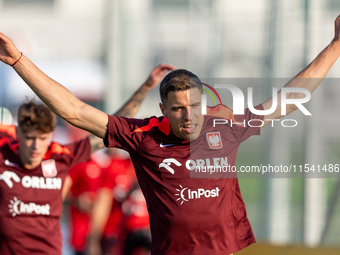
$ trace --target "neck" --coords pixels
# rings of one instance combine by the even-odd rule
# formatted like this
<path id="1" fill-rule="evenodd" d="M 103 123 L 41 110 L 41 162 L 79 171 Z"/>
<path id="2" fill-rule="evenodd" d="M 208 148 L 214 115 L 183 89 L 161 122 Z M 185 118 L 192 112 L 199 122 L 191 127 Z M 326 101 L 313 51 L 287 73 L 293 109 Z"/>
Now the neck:
<path id="1" fill-rule="evenodd" d="M 39 165 L 41 164 L 39 163 L 26 163 L 28 164 L 23 163 L 23 165 L 25 168 L 26 169 L 30 170 L 35 168 Z"/>

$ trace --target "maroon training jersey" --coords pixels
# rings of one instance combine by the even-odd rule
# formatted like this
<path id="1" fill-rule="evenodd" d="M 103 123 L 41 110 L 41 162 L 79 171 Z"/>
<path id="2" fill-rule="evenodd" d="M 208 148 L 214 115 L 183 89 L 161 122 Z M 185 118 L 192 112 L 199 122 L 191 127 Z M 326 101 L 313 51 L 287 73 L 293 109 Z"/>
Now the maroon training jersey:
<path id="1" fill-rule="evenodd" d="M 247 108 L 244 115 L 232 116 L 230 109 L 222 105 L 209 109 L 209 113 L 219 117 L 205 116 L 201 133 L 198 139 L 191 142 L 178 138 L 171 132 L 168 119 L 161 117 L 153 117 L 143 120 L 109 116 L 108 131 L 104 140 L 106 146 L 113 146 L 125 149 L 129 152 L 133 161 L 139 183 L 146 199 L 149 213 L 152 236 L 152 254 L 212 254 L 216 255 L 233 253 L 255 242 L 254 236 L 246 214 L 246 209 L 241 195 L 237 178 L 193 178 L 193 173 L 198 166 L 202 168 L 213 165 L 228 166 L 235 166 L 237 151 L 240 143 L 252 135 L 257 135 L 261 132 L 259 127 L 250 127 L 247 121 L 251 119 L 263 119 L 263 117 L 254 115 Z M 221 116 L 227 116 L 240 123 L 231 125 L 229 119 L 227 124 L 213 126 L 214 119 L 221 119 Z M 251 122 L 252 126 L 261 124 L 255 122 Z M 262 110 L 262 104 L 258 107 Z M 195 177 L 201 177 L 196 173 Z"/>
<path id="2" fill-rule="evenodd" d="M 0 125 L 0 254 L 4 255 L 11 254 L 36 254 L 61 255 L 62 240 L 60 224 L 60 218 L 62 211 L 62 199 L 61 195 L 63 183 L 69 168 L 73 165 L 79 162 L 90 160 L 90 144 L 87 138 L 83 140 L 63 146 L 57 143 L 52 142 L 41 164 L 36 168 L 29 170 L 24 168 L 16 151 L 19 145 L 16 140 L 15 126 L 4 126 Z"/>

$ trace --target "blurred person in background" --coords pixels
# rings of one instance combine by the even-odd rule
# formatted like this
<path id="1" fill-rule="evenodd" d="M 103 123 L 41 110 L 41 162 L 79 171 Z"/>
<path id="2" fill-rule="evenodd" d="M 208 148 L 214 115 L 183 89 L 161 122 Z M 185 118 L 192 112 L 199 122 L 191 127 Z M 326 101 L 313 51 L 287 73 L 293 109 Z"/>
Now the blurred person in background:
<path id="1" fill-rule="evenodd" d="M 102 179 L 103 169 L 97 163 L 92 153 L 91 160 L 86 162 L 77 164 L 71 168 L 68 175 L 72 181 L 72 185 L 64 201 L 64 203 L 67 207 L 69 226 L 69 232 L 70 244 L 74 251 L 78 255 L 85 254 L 86 243 L 89 226 L 89 222 L 94 202 L 96 198 L 98 189 L 99 189 L 103 180 Z"/>
<path id="2" fill-rule="evenodd" d="M 69 172 L 69 176 L 72 181 L 72 185 L 68 194 L 66 195 L 65 202 L 69 206 L 70 230 L 71 245 L 77 255 L 86 254 L 87 243 L 87 239 L 90 229 L 90 221 L 92 226 L 99 223 L 100 233 L 95 240 L 91 238 L 91 244 L 103 251 L 103 254 L 138 254 L 149 254 L 151 240 L 149 228 L 149 222 L 147 209 L 143 195 L 138 185 L 133 166 L 130 157 L 122 151 L 117 149 L 106 149 L 104 152 L 107 158 L 105 159 L 102 154 L 96 153 L 92 155 L 90 161 L 84 163 L 80 163 L 71 168 Z M 94 204 L 96 208 L 95 213 L 93 211 Z"/>
<path id="3" fill-rule="evenodd" d="M 117 149 L 108 149 L 105 151 L 109 154 L 111 162 L 108 167 L 104 170 L 102 187 L 99 189 L 98 198 L 95 203 L 91 219 L 91 226 L 88 241 L 88 250 L 90 254 L 121 254 L 127 255 L 138 254 L 142 255 L 150 253 L 151 236 L 149 226 L 149 217 L 145 200 L 138 184 L 132 162 L 129 155 Z"/>
<path id="4" fill-rule="evenodd" d="M 122 210 L 125 217 L 125 235 L 123 243 L 123 255 L 147 255 L 151 254 L 151 233 L 150 229 L 149 216 L 147 208 L 146 202 L 141 189 L 138 184 L 136 179 L 135 183 L 134 188 L 126 199 L 122 204 Z"/>
<path id="5" fill-rule="evenodd" d="M 50 141 L 51 137 L 56 125 L 56 117 L 49 108 L 44 105 L 39 105 L 32 100 L 20 106 L 18 112 L 18 127 L 11 125 L 0 125 L 0 227 L 0 254 L 60 254 L 62 239 L 60 225 L 60 218 L 62 211 L 62 203 L 61 196 L 63 183 L 69 169 L 72 165 L 89 160 L 92 145 L 89 138 L 65 145 Z"/>
<path id="6" fill-rule="evenodd" d="M 150 227 L 152 235 L 151 254 L 232 254 L 254 243 L 255 239 L 246 211 L 236 176 L 231 173 L 231 178 L 191 178 L 191 151 L 195 149 L 195 160 L 203 161 L 208 158 L 211 163 L 215 159 L 227 161 L 227 165 L 234 168 L 239 144 L 252 135 L 260 135 L 260 128 L 283 116 L 281 110 L 285 111 L 286 115 L 298 109 L 295 104 L 288 104 L 282 110 L 280 100 L 272 112 L 273 97 L 257 106 L 257 110 L 264 110 L 271 114 L 257 116 L 247 108 L 244 115 L 233 116 L 232 111 L 222 104 L 209 109 L 204 117 L 201 111 L 201 99 L 202 84 L 196 75 L 186 70 L 178 69 L 169 73 L 162 81 L 160 87 L 161 102 L 160 106 L 163 116 L 143 119 L 133 119 L 111 116 L 80 101 L 64 87 L 47 76 L 25 57 L 23 57 L 10 39 L 0 33 L 0 60 L 9 65 L 16 63 L 14 69 L 37 95 L 59 116 L 68 121 L 73 125 L 86 130 L 103 139 L 105 146 L 121 148 L 129 152 L 133 161 L 139 183 L 145 197 L 150 217 Z M 285 88 L 303 89 L 313 93 L 340 55 L 340 15 L 335 21 L 335 34 L 329 45 L 304 69 L 285 85 Z M 235 116 L 236 122 L 254 120 L 261 123 L 251 123 L 255 126 L 229 125 Z M 228 124 L 214 127 L 212 121 L 217 117 L 228 120 Z M 293 92 L 288 95 L 288 99 L 304 99 L 306 94 Z M 281 90 L 277 96 L 281 97 Z"/>
<path id="7" fill-rule="evenodd" d="M 0 123 L 0 227 L 0 253 L 5 255 L 10 254 L 61 254 L 62 239 L 60 225 L 60 218 L 62 210 L 63 185 L 67 184 L 67 175 L 69 168 L 78 163 L 89 161 L 91 152 L 103 146 L 102 141 L 93 135 L 84 139 L 65 145 L 50 141 L 56 125 L 56 117 L 48 107 L 38 104 L 32 100 L 21 105 L 18 111 L 18 126 Z M 155 87 L 166 72 L 174 68 L 163 64 L 155 68 L 147 79 L 130 99 L 116 114 L 131 117 L 135 115 L 141 103 L 150 90 Z"/>

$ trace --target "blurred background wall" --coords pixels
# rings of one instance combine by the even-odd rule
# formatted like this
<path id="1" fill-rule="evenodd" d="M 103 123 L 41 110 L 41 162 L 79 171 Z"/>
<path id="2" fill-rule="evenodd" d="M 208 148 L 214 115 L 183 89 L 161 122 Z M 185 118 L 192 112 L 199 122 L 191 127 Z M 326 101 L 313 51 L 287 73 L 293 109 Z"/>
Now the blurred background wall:
<path id="1" fill-rule="evenodd" d="M 153 67 L 163 62 L 192 71 L 202 78 L 258 78 L 273 79 L 282 86 L 310 62 L 333 38 L 334 20 L 340 13 L 340 2 L 336 0 L 235 0 L 103 0 L 0 0 L 0 30 L 11 38 L 22 52 L 47 74 L 65 86 L 81 99 L 109 113 L 114 112 L 146 78 Z M 297 244 L 312 247 L 318 246 L 339 247 L 340 231 L 339 178 L 308 178 L 305 174 L 299 178 L 241 178 L 240 183 L 249 218 L 258 241 L 283 245 Z M 291 129 L 265 127 L 262 131 L 263 136 L 249 139 L 246 146 L 241 146 L 237 165 L 282 164 L 340 164 L 340 137 L 338 116 L 340 88 L 338 82 L 340 67 L 339 60 L 327 75 L 327 86 L 320 86 L 307 107 L 313 110 L 313 118 L 306 118 L 294 113 L 295 118 L 300 118 L 298 127 Z M 35 97 L 11 68 L 0 64 L 0 106 L 9 110 L 0 110 L 1 119 L 15 122 L 16 109 L 24 99 Z M 151 93 L 137 116 L 142 117 L 161 114 L 158 106 L 159 98 L 157 89 Z M 54 138 L 65 143 L 75 138 L 67 125 L 59 119 L 59 127 Z M 269 96 L 273 84 L 267 83 L 256 88 L 259 95 L 255 102 L 260 103 Z"/>

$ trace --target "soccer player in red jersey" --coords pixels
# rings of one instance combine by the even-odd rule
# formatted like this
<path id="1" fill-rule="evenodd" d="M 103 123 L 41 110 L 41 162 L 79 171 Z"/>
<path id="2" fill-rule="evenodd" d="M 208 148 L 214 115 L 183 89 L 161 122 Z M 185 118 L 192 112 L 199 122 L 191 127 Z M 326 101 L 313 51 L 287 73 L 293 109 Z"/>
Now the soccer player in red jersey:
<path id="1" fill-rule="evenodd" d="M 68 175 L 72 181 L 72 185 L 69 192 L 66 196 L 64 202 L 67 206 L 68 212 L 70 235 L 70 243 L 76 254 L 85 254 L 86 242 L 89 225 L 90 216 L 92 212 L 93 204 L 96 199 L 98 191 L 102 184 L 103 178 L 103 170 L 97 163 L 92 154 L 91 160 L 86 162 L 77 164 L 70 169 Z"/>
<path id="2" fill-rule="evenodd" d="M 234 167 L 239 144 L 251 135 L 259 134 L 260 127 L 231 126 L 227 124 L 218 129 L 212 127 L 212 117 L 201 115 L 201 97 L 200 82 L 193 82 L 192 78 L 198 80 L 197 76 L 186 70 L 176 70 L 167 75 L 162 81 L 160 89 L 162 102 L 160 106 L 164 117 L 153 117 L 142 120 L 110 116 L 80 101 L 65 88 L 45 75 L 24 56 L 22 56 L 11 40 L 0 33 L 0 60 L 9 65 L 14 65 L 14 69 L 39 97 L 58 115 L 78 127 L 86 130 L 103 139 L 106 146 L 122 148 L 128 151 L 133 161 L 137 177 L 147 203 L 150 219 L 152 237 L 151 254 L 231 254 L 240 250 L 255 242 L 236 178 L 189 178 L 194 164 L 202 165 L 209 160 Z M 312 93 L 320 83 L 340 55 L 340 15 L 335 21 L 335 35 L 331 42 L 311 63 L 290 81 L 284 87 L 303 88 Z M 282 118 L 280 102 L 274 112 L 263 117 L 256 116 L 247 109 L 241 119 L 265 119 L 263 127 L 272 119 Z M 271 109 L 273 99 L 271 98 L 257 107 L 266 111 Z M 305 98 L 304 93 L 290 93 L 289 98 Z M 287 115 L 298 108 L 291 104 L 285 108 Z M 319 78 L 308 82 L 297 82 L 300 78 Z M 197 158 L 191 158 L 193 149 Z M 221 110 L 226 107 L 218 106 Z"/>
<path id="3" fill-rule="evenodd" d="M 77 254 L 85 254 L 87 243 L 86 241 L 88 236 L 90 219 L 94 217 L 99 217 L 102 224 L 97 241 L 92 238 L 91 243 L 98 241 L 96 248 L 101 243 L 105 254 L 123 254 L 123 250 L 134 250 L 146 247 L 146 252 L 150 245 L 149 223 L 148 214 L 144 198 L 137 182 L 133 165 L 130 158 L 117 153 L 118 149 L 108 149 L 105 154 L 109 154 L 106 160 L 101 156 L 91 155 L 91 161 L 77 164 L 70 169 L 69 176 L 73 182 L 69 193 L 66 198 L 66 202 L 69 206 L 71 235 L 70 233 L 71 244 Z M 104 203 L 96 207 L 96 211 L 94 213 L 93 206 L 98 199 L 99 196 Z M 134 244 L 135 247 L 131 247 L 135 238 L 133 236 L 139 239 Z M 109 161 L 105 167 L 101 161 Z M 124 246 L 125 240 L 130 243 Z"/>
<path id="4" fill-rule="evenodd" d="M 151 238 L 150 237 L 149 218 L 146 203 L 137 181 L 134 168 L 130 158 L 122 155 L 117 149 L 110 149 L 105 152 L 110 153 L 111 162 L 107 168 L 103 170 L 103 182 L 101 187 L 98 191 L 98 194 L 92 211 L 90 233 L 87 244 L 89 254 L 98 254 L 102 249 L 104 254 L 122 254 L 126 255 L 137 254 L 149 254 Z"/>
<path id="5" fill-rule="evenodd" d="M 0 124 L 0 254 L 50 254 L 61 255 L 62 239 L 60 225 L 60 218 L 62 211 L 62 189 L 67 174 L 70 167 L 78 163 L 90 160 L 90 152 L 102 146 L 102 141 L 98 138 L 93 136 L 65 145 L 50 141 L 51 137 L 56 125 L 56 117 L 49 108 L 44 105 L 39 105 L 32 101 L 20 105 L 18 112 L 18 127 Z M 155 87 L 166 72 L 174 68 L 169 65 L 160 65 L 154 69 L 147 80 L 131 98 L 116 114 L 129 116 L 133 117 L 138 109 L 141 103 L 150 90 Z"/>

